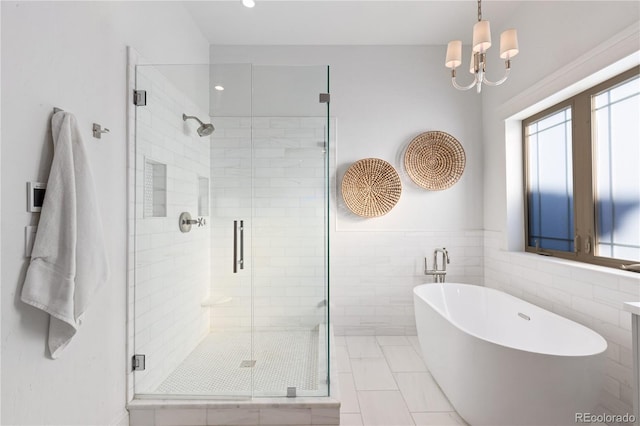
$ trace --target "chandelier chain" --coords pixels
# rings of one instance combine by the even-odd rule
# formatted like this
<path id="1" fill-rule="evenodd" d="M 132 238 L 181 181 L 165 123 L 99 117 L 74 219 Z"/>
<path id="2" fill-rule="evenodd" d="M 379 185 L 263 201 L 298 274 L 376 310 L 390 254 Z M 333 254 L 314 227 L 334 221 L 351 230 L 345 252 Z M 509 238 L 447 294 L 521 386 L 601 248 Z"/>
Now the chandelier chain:
<path id="1" fill-rule="evenodd" d="M 481 1 L 482 0 L 478 0 L 478 5 L 477 9 L 478 17 L 478 21 L 481 21 L 482 19 Z"/>

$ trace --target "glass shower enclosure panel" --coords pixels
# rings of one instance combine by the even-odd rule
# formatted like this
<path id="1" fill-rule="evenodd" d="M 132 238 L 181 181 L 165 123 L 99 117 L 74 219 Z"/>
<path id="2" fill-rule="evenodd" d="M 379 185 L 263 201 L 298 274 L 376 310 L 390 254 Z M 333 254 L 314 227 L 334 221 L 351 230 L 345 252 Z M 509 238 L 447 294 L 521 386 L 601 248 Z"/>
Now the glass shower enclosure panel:
<path id="1" fill-rule="evenodd" d="M 137 397 L 207 396 L 224 397 L 251 397 L 251 368 L 238 368 L 236 360 L 251 358 L 251 332 L 222 335 L 212 328 L 211 312 L 216 309 L 233 309 L 236 317 L 251 318 L 250 305 L 237 304 L 237 300 L 220 300 L 212 297 L 213 252 L 222 235 L 216 235 L 214 215 L 221 213 L 212 202 L 214 183 L 211 165 L 212 128 L 218 125 L 210 115 L 210 65 L 140 65 L 136 67 L 136 90 L 144 92 L 144 101 L 135 108 L 135 150 L 136 172 L 135 184 L 134 263 L 134 353 L 144 357 L 144 368 L 134 372 L 134 389 Z M 233 296 L 251 293 L 250 279 L 236 281 Z M 250 195 L 250 181 L 246 181 L 247 191 Z M 244 83 L 250 87 L 250 79 Z"/>
<path id="2" fill-rule="evenodd" d="M 135 136 L 134 307 L 134 352 L 144 358 L 144 368 L 134 372 L 135 397 L 189 397 L 244 398 L 264 396 L 326 396 L 328 392 L 328 184 L 329 150 L 328 104 L 319 102 L 319 94 L 328 92 L 328 67 L 273 67 L 244 64 L 201 65 L 144 65 L 136 67 L 136 91 L 145 90 L 147 104 L 136 106 Z"/>
<path id="3" fill-rule="evenodd" d="M 320 101 L 320 94 L 328 93 L 328 66 L 261 66 L 253 65 L 252 125 L 253 192 L 252 235 L 253 328 L 256 369 L 254 377 L 254 396 L 327 396 L 328 355 L 327 334 L 328 267 L 327 263 L 328 147 L 328 104 Z M 264 370 L 259 369 L 258 362 L 263 362 Z"/>

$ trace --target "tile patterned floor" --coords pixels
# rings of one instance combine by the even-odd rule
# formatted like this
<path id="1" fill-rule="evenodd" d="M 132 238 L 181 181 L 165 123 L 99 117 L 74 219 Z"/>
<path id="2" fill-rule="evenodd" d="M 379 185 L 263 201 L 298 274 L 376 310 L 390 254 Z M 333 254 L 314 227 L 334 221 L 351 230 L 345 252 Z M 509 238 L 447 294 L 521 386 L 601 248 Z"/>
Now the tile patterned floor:
<path id="1" fill-rule="evenodd" d="M 341 399 L 341 426 L 435 426 L 466 425 L 462 418 L 457 414 L 428 371 L 422 360 L 417 336 L 336 336 L 336 351 Z"/>
<path id="2" fill-rule="evenodd" d="M 195 394 L 218 395 L 250 395 L 253 386 L 254 395 L 285 396 L 288 386 L 295 386 L 299 392 L 317 393 L 321 395 L 326 393 L 326 386 L 323 381 L 318 380 L 319 363 L 318 356 L 319 335 L 316 329 L 300 331 L 263 331 L 254 333 L 244 332 L 212 332 L 201 343 L 158 388 L 156 392 L 162 394 L 177 394 L 190 395 Z M 242 362 L 255 360 L 254 366 L 250 369 Z"/>

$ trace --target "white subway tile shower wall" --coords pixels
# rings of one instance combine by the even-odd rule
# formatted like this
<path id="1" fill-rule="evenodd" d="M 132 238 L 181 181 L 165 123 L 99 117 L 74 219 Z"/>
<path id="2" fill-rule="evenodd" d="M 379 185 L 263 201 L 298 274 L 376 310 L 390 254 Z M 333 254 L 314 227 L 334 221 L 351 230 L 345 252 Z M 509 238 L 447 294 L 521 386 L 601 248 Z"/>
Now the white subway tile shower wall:
<path id="1" fill-rule="evenodd" d="M 483 231 L 385 232 L 357 232 L 337 231 L 332 234 L 331 278 L 331 298 L 332 302 L 331 317 L 336 335 L 413 335 L 417 334 L 414 315 L 412 290 L 415 286 L 433 281 L 433 277 L 424 275 L 424 257 L 428 258 L 429 268 L 433 263 L 433 250 L 438 247 L 447 247 L 451 261 L 447 266 L 446 281 L 483 285 Z M 339 211 L 340 215 L 349 213 Z"/>
<path id="2" fill-rule="evenodd" d="M 637 300 L 640 295 L 640 277 L 629 273 L 614 271 L 608 272 L 603 268 L 586 265 L 575 265 L 570 262 L 545 258 L 531 254 L 508 252 L 500 249 L 503 234 L 492 231 L 485 231 L 485 282 L 488 287 L 496 288 L 528 301 L 591 328 L 599 333 L 606 339 L 608 344 L 604 388 L 600 403 L 605 412 L 619 414 L 632 413 L 632 352 L 631 319 L 627 312 L 623 311 L 622 304 L 626 301 Z"/>
<path id="3" fill-rule="evenodd" d="M 197 136 L 197 125 L 194 121 L 183 122 L 181 114 L 196 115 L 206 120 L 207 115 L 167 80 L 157 68 L 146 66 L 137 68 L 137 87 L 147 91 L 147 106 L 137 107 L 136 136 L 137 160 L 136 193 L 140 195 L 136 201 L 135 316 L 135 353 L 146 354 L 146 371 L 135 372 L 135 393 L 151 393 L 196 346 L 209 331 L 208 310 L 200 306 L 208 293 L 210 279 L 209 248 L 210 228 L 193 226 L 190 233 L 181 233 L 178 227 L 178 217 L 183 210 L 197 216 L 198 198 L 198 177 L 209 177 L 209 138 Z M 143 177 L 145 160 L 166 165 L 166 217 L 143 217 Z"/>
<path id="4" fill-rule="evenodd" d="M 325 258 L 325 153 L 324 144 L 327 118 L 275 117 L 232 117 L 215 119 L 216 128 L 211 147 L 212 253 L 212 301 L 232 299 L 211 309 L 212 328 L 247 327 L 251 325 L 252 295 L 254 326 L 268 328 L 312 328 L 324 321 L 323 301 L 326 297 Z M 233 220 L 244 220 L 244 269 L 233 274 Z"/>

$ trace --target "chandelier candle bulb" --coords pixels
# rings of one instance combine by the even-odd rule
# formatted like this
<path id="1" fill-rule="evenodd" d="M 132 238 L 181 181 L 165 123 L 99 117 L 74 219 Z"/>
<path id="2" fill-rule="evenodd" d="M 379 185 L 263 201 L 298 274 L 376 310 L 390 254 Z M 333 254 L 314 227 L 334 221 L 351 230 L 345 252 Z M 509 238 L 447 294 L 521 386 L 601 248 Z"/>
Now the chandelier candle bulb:
<path id="1" fill-rule="evenodd" d="M 445 65 L 448 68 L 454 69 L 461 65 L 462 45 L 462 41 L 458 40 L 448 42 Z"/>
<path id="2" fill-rule="evenodd" d="M 518 46 L 517 33 L 516 29 L 510 29 L 503 31 L 500 37 L 500 58 L 507 60 L 512 58 L 516 56 L 519 52 Z"/>
<path id="3" fill-rule="evenodd" d="M 473 31 L 473 51 L 481 53 L 487 51 L 491 46 L 491 40 L 490 25 L 489 21 L 483 20 L 477 22 L 474 26 Z"/>

